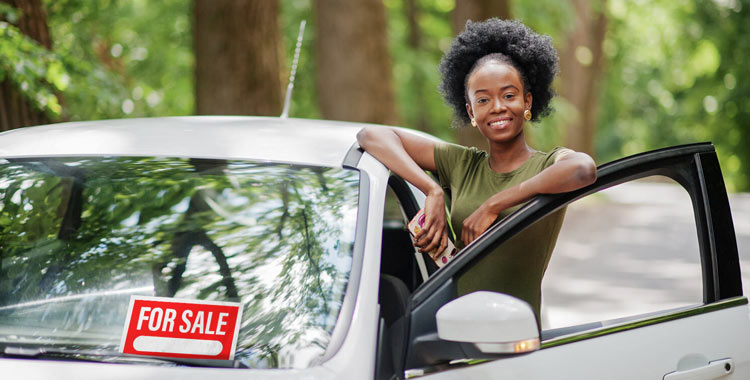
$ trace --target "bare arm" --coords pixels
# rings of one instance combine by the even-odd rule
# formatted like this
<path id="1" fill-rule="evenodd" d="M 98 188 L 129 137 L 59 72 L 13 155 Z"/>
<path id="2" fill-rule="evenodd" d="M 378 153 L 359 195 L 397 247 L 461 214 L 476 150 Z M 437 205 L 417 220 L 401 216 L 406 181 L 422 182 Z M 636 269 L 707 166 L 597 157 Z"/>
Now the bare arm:
<path id="1" fill-rule="evenodd" d="M 445 248 L 448 239 L 443 189 L 423 170 L 435 170 L 434 149 L 434 142 L 428 139 L 392 128 L 384 127 L 365 127 L 357 135 L 357 139 L 361 147 L 376 158 L 392 171 L 411 183 L 426 194 L 425 209 L 425 226 L 416 237 L 416 244 L 422 252 L 428 252 L 432 254 L 440 252 Z"/>
<path id="2" fill-rule="evenodd" d="M 585 153 L 570 151 L 565 151 L 558 156 L 553 164 L 541 172 L 516 186 L 509 188 L 494 195 L 485 202 L 463 222 L 461 237 L 465 244 L 469 244 L 488 228 L 494 222 L 501 211 L 524 202 L 539 194 L 552 194 L 573 191 L 593 183 L 597 177 L 595 164 L 592 158 Z"/>
<path id="3" fill-rule="evenodd" d="M 423 170 L 436 170 L 433 151 L 434 142 L 419 136 L 387 127 L 365 127 L 357 135 L 357 139 L 361 147 L 376 158 L 392 171 L 411 183 L 427 195 L 433 191 L 442 191 L 439 185 L 428 176 Z"/>

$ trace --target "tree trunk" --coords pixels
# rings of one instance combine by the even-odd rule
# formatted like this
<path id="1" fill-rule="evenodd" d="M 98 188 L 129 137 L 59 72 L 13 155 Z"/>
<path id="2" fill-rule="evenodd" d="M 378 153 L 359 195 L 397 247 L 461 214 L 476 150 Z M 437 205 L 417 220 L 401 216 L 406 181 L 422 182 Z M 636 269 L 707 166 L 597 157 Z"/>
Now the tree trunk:
<path id="1" fill-rule="evenodd" d="M 280 32 L 278 24 L 279 12 L 278 0 L 194 0 L 194 28 L 196 107 L 196 114 L 221 114 L 280 115 L 282 108 L 282 86 L 280 76 Z"/>
<path id="2" fill-rule="evenodd" d="M 386 11 L 382 0 L 319 0 L 315 2 L 317 19 L 317 84 L 320 109 L 324 118 L 330 119 L 389 124 L 396 124 L 397 120 L 393 84 L 391 59 L 387 41 L 386 24 Z"/>
<path id="3" fill-rule="evenodd" d="M 561 94 L 578 112 L 577 119 L 565 127 L 565 146 L 574 150 L 589 153 L 593 158 L 595 151 L 594 143 L 596 128 L 596 114 L 598 102 L 599 86 L 605 63 L 602 46 L 606 31 L 605 0 L 602 0 L 592 8 L 588 0 L 571 0 L 576 16 L 575 28 L 567 35 L 566 45 L 560 56 L 561 79 L 560 84 Z"/>
<path id="4" fill-rule="evenodd" d="M 467 20 L 478 21 L 482 21 L 494 17 L 502 19 L 507 19 L 511 18 L 510 0 L 458 0 L 453 13 L 453 23 L 454 35 L 463 31 Z M 471 146 L 483 149 L 488 149 L 486 138 L 480 133 L 477 128 L 467 127 L 460 127 L 456 133 L 456 141 L 460 144 L 466 146 Z"/>
<path id="5" fill-rule="evenodd" d="M 428 80 L 422 70 L 414 70 L 409 83 L 411 87 L 418 90 L 413 93 L 413 106 L 416 112 L 416 117 L 412 122 L 415 124 L 409 126 L 428 133 L 431 132 L 427 114 L 430 110 L 426 103 L 426 99 L 422 90 Z M 412 51 L 418 54 L 422 52 L 422 35 L 418 20 L 420 15 L 418 0 L 405 0 L 404 5 L 404 10 L 407 22 L 407 44 Z M 420 58 L 420 55 L 415 56 Z"/>
<path id="6" fill-rule="evenodd" d="M 49 123 L 50 121 L 44 112 L 36 109 L 32 105 L 23 95 L 10 80 L 6 78 L 0 84 L 0 132 L 21 127 Z M 30 37 L 48 49 L 51 49 L 51 41 L 48 30 L 46 13 L 40 0 L 0 0 L 0 1 L 16 8 L 20 16 L 16 26 L 26 35 Z"/>

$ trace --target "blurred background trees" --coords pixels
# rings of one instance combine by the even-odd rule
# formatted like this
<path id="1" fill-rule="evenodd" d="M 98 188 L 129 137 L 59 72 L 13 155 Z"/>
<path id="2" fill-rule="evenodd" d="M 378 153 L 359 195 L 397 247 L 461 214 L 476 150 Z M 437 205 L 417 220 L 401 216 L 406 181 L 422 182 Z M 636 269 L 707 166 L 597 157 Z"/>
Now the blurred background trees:
<path id="1" fill-rule="evenodd" d="M 736 191 L 750 191 L 750 66 L 742 63 L 750 48 L 750 0 L 542 0 L 531 2 L 512 0 L 249 0 L 245 1 L 167 0 L 0 0 L 0 108 L 1 129 L 47 122 L 122 117 L 203 114 L 279 115 L 300 21 L 308 22 L 300 59 L 290 116 L 396 124 L 429 132 L 449 141 L 482 146 L 483 142 L 468 129 L 453 128 L 452 116 L 437 92 L 439 60 L 467 19 L 477 20 L 489 17 L 517 18 L 539 32 L 551 35 L 559 51 L 561 68 L 554 114 L 529 128 L 529 140 L 538 150 L 564 145 L 593 154 L 599 163 L 649 149 L 707 140 L 715 143 L 729 188 Z"/>
<path id="2" fill-rule="evenodd" d="M 313 12 L 317 22 L 317 38 L 315 46 L 317 53 L 317 82 L 318 102 L 323 118 L 389 124 L 398 124 L 394 95 L 390 53 L 388 49 L 386 10 L 382 0 L 327 0 L 314 2 Z"/>
<path id="3" fill-rule="evenodd" d="M 43 56 L 47 55 L 51 45 L 46 16 L 40 0 L 10 0 L 0 3 L 1 20 L 7 20 L 15 23 L 15 28 L 11 29 L 0 26 L 0 47 L 2 51 L 3 60 L 16 61 L 16 71 L 20 75 L 12 76 L 2 75 L 4 70 L 0 69 L 0 132 L 18 127 L 41 124 L 50 122 L 47 116 L 41 108 L 46 104 L 48 100 L 57 101 L 50 88 L 39 88 L 29 89 L 30 84 L 34 85 L 35 81 L 26 80 L 29 75 L 24 72 L 28 70 L 24 64 L 24 58 L 32 54 Z M 49 105 L 59 110 L 59 106 Z"/>
<path id="4" fill-rule="evenodd" d="M 278 24 L 279 10 L 278 2 L 274 1 L 198 0 L 194 0 L 192 9 L 193 49 L 195 60 L 195 113 L 204 115 L 209 114 L 226 114 L 279 115 L 282 110 L 282 97 L 280 71 L 283 61 L 279 47 L 281 38 Z"/>

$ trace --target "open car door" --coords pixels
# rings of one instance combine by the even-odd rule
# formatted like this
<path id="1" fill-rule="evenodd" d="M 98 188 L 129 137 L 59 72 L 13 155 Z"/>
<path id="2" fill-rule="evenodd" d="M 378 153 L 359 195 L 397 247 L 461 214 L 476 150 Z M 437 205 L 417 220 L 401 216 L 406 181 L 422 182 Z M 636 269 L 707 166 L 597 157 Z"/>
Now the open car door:
<path id="1" fill-rule="evenodd" d="M 716 153 L 711 143 L 700 143 L 657 150 L 628 157 L 598 167 L 598 180 L 590 186 L 568 193 L 537 197 L 516 212 L 495 225 L 468 246 L 450 263 L 436 272 L 411 294 L 403 322 L 409 326 L 405 335 L 403 363 L 404 376 L 408 378 L 423 377 L 433 379 L 705 379 L 750 379 L 750 324 L 747 299 L 743 296 L 737 246 L 729 204 Z M 696 287 L 703 289 L 695 303 L 646 313 L 541 331 L 538 348 L 520 354 L 490 353 L 475 342 L 454 337 L 450 340 L 440 338 L 435 315 L 440 307 L 459 300 L 458 283 L 467 271 L 506 242 L 549 214 L 607 188 L 652 176 L 666 177 L 682 187 L 689 196 L 690 216 L 697 232 L 695 257 L 699 271 Z M 476 317 L 467 312 L 464 322 L 471 325 Z M 599 260 L 606 261 L 608 255 L 602 254 Z"/>

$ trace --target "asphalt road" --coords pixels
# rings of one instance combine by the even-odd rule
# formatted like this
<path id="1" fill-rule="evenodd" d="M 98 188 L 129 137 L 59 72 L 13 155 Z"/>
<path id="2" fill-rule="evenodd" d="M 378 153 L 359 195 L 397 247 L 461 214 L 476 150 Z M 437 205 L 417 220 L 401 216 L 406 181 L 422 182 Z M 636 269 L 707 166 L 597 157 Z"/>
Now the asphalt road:
<path id="1" fill-rule="evenodd" d="M 702 283 L 695 224 L 688 193 L 676 184 L 640 181 L 618 186 L 586 198 L 570 206 L 543 283 L 543 328 L 552 328 L 629 316 L 702 303 Z M 732 194 L 730 200 L 743 273 L 743 284 L 746 295 L 750 290 L 750 194 Z"/>

